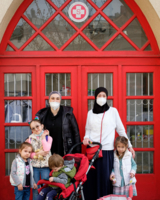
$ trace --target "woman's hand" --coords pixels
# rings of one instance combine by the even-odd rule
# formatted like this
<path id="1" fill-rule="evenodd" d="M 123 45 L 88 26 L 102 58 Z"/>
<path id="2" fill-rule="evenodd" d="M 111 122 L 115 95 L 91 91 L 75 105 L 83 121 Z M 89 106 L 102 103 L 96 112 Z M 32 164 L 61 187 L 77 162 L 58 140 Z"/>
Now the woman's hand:
<path id="1" fill-rule="evenodd" d="M 44 130 L 44 131 L 42 135 L 42 139 L 45 139 L 46 135 L 49 135 L 49 131 L 48 130 Z"/>
<path id="2" fill-rule="evenodd" d="M 131 148 L 133 147 L 129 148 L 129 150 L 132 154 L 134 160 L 135 157 L 135 152 L 133 148 Z"/>
<path id="3" fill-rule="evenodd" d="M 89 145 L 90 138 L 89 140 L 89 138 L 85 138 L 83 141 L 84 146 L 85 145 Z"/>
<path id="4" fill-rule="evenodd" d="M 36 156 L 40 155 L 45 156 L 49 153 L 49 151 L 45 151 L 41 150 L 40 151 L 36 153 Z"/>

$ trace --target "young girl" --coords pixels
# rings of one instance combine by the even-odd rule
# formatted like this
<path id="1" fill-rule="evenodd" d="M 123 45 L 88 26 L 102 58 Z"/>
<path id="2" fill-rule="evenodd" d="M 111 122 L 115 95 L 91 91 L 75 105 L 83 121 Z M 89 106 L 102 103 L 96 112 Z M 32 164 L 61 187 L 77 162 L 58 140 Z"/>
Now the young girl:
<path id="1" fill-rule="evenodd" d="M 33 174 L 33 169 L 31 164 L 31 160 L 29 158 L 33 149 L 32 150 L 32 145 L 26 142 L 25 142 L 23 143 L 22 143 L 19 149 L 19 153 L 13 161 L 12 163 L 11 170 L 10 179 L 11 185 L 15 186 L 14 187 L 15 199 L 18 200 L 29 200 L 30 196 L 30 187 L 36 189 L 37 189 L 37 186 L 34 181 Z"/>
<path id="2" fill-rule="evenodd" d="M 133 196 L 137 196 L 137 193 L 135 184 L 136 182 L 135 175 L 137 167 L 137 166 L 134 160 L 133 160 L 131 152 L 128 151 L 128 142 L 127 138 L 123 137 L 124 136 L 120 136 L 116 138 L 115 145 L 116 151 L 115 149 L 114 156 L 114 168 L 110 176 L 110 180 L 114 181 L 113 182 L 113 194 L 120 195 L 127 195 L 125 196 L 129 197 L 129 193 L 130 179 L 132 182 L 133 192 Z"/>
<path id="3" fill-rule="evenodd" d="M 34 179 L 36 183 L 40 180 L 40 176 L 42 180 L 43 179 L 49 179 L 49 176 L 50 170 L 48 166 L 48 160 L 51 155 L 50 148 L 51 150 L 52 141 L 52 137 L 49 136 L 49 131 L 47 130 L 42 130 L 44 129 L 44 125 L 42 124 L 41 123 L 38 117 L 34 117 L 36 118 L 29 122 L 28 122 L 30 126 L 32 133 L 29 137 L 28 141 L 32 144 L 34 151 L 35 152 L 31 154 L 33 170 L 34 174 Z M 37 200 L 38 195 L 38 191 L 34 189 L 33 190 L 33 200 Z"/>

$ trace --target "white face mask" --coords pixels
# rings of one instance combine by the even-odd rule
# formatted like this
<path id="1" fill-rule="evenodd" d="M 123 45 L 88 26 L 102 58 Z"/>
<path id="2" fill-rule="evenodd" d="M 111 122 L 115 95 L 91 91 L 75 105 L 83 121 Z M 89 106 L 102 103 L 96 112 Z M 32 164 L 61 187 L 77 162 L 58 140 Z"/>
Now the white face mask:
<path id="1" fill-rule="evenodd" d="M 52 107 L 55 111 L 56 110 L 59 108 L 60 104 L 59 102 L 50 102 L 51 109 Z"/>
<path id="2" fill-rule="evenodd" d="M 102 97 L 98 98 L 97 97 L 96 101 L 98 105 L 103 106 L 107 101 L 107 99 Z"/>

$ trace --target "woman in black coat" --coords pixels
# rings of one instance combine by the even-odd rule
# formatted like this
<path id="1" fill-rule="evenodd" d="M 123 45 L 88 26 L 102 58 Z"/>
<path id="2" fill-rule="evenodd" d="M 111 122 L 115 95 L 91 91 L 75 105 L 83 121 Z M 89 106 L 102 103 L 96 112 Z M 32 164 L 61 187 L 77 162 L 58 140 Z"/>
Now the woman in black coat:
<path id="1" fill-rule="evenodd" d="M 38 111 L 36 115 L 37 116 L 39 117 L 42 123 L 49 132 L 51 137 L 53 138 L 53 141 L 51 149 L 52 154 L 55 153 L 60 155 L 63 156 L 68 153 L 68 152 L 73 145 L 78 143 L 81 142 L 80 139 L 79 131 L 78 127 L 77 122 L 73 113 L 73 108 L 68 106 L 62 106 L 60 105 L 61 101 L 61 95 L 58 91 L 54 91 L 49 94 L 49 101 L 50 107 L 44 108 Z M 78 145 L 76 149 L 75 147 L 74 153 L 81 153 L 81 145 Z"/>

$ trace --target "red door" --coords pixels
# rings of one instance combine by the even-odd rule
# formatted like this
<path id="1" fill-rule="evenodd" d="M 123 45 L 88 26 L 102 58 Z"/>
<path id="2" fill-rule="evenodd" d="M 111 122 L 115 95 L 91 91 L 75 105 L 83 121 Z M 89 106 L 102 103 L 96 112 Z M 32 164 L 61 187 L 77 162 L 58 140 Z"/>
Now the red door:
<path id="1" fill-rule="evenodd" d="M 157 199 L 156 194 L 159 187 L 159 183 L 157 178 L 159 175 L 159 156 L 158 152 L 160 152 L 159 139 L 159 134 L 160 130 L 159 123 L 158 105 L 159 101 L 159 94 L 158 90 L 159 80 L 159 68 L 152 66 L 143 66 L 123 66 L 123 84 L 122 91 L 123 89 L 122 104 L 123 114 L 122 116 L 124 124 L 126 127 L 127 133 L 130 140 L 136 153 L 135 160 L 137 164 L 137 173 L 136 178 L 138 179 L 137 184 L 138 192 L 138 196 L 134 199 L 144 199 L 144 188 L 147 194 L 145 198 L 149 200 L 153 199 Z"/>
<path id="2" fill-rule="evenodd" d="M 10 185 L 9 181 L 9 177 L 11 166 L 12 161 L 18 152 L 17 151 L 20 145 L 31 133 L 27 121 L 31 119 L 33 115 L 36 111 L 36 89 L 34 86 L 36 85 L 35 80 L 35 70 L 34 66 L 21 66 L 17 67 L 1 66 L 0 69 L 0 102 L 1 105 L 0 110 L 1 113 L 0 117 L 1 125 L 0 123 L 1 135 L 1 141 L 3 141 L 0 146 L 0 150 L 1 166 L 0 174 L 1 180 L 1 190 L 3 190 L 2 194 L 1 199 L 6 199 L 10 200 L 15 198 L 10 194 L 14 194 L 13 190 L 14 188 Z"/>

